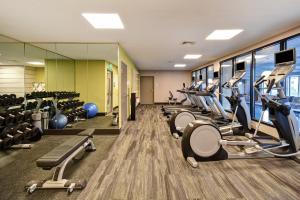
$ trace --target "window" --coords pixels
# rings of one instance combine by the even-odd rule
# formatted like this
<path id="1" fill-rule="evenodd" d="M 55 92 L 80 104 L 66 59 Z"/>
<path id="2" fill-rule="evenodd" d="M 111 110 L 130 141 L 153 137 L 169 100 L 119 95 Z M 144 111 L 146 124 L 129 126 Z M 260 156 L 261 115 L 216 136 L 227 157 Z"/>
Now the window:
<path id="1" fill-rule="evenodd" d="M 287 40 L 287 49 L 294 48 L 296 49 L 296 66 L 294 70 L 286 79 L 286 84 L 285 82 L 286 88 L 286 96 L 288 96 L 291 103 L 291 105 L 294 111 L 299 123 L 299 130 L 300 128 L 300 36 L 298 36 L 291 39 Z"/>
<path id="2" fill-rule="evenodd" d="M 199 81 L 200 71 L 201 70 L 197 70 L 196 73 L 196 77 L 195 81 L 198 82 Z"/>
<path id="3" fill-rule="evenodd" d="M 204 69 L 201 69 L 201 73 L 203 82 L 204 82 L 202 86 L 202 88 L 206 88 L 206 77 L 207 79 L 206 74 L 206 68 L 202 68 Z"/>
<path id="4" fill-rule="evenodd" d="M 245 55 L 240 55 L 231 59 L 220 62 L 220 72 L 221 85 L 223 84 L 231 78 L 235 69 L 233 69 L 234 63 L 245 61 L 246 63 L 246 74 L 238 86 L 241 93 L 245 95 L 247 103 L 252 112 L 251 115 L 254 120 L 259 120 L 262 112 L 262 107 L 261 100 L 252 87 L 253 83 L 263 75 L 268 75 L 274 68 L 274 54 L 280 50 L 294 48 L 296 49 L 296 65 L 294 71 L 290 73 L 288 77 L 281 83 L 285 90 L 285 93 L 289 100 L 297 118 L 299 123 L 299 132 L 300 130 L 300 35 L 298 35 L 281 41 L 262 48 L 253 50 Z M 200 73 L 202 74 L 202 78 L 207 80 L 207 83 L 212 83 L 214 71 L 214 65 L 201 69 L 201 73 L 198 69 L 196 77 L 199 78 Z M 229 89 L 220 88 L 221 95 L 220 100 L 225 110 L 231 111 L 231 107 L 225 96 L 231 96 L 231 90 Z M 267 110 L 264 114 L 262 121 L 271 125 L 273 125 L 269 119 L 269 114 Z M 266 91 L 266 85 L 261 85 L 260 92 L 265 93 Z M 272 90 L 270 95 L 277 95 L 277 90 Z M 251 67 L 252 63 L 254 67 Z"/>
<path id="5" fill-rule="evenodd" d="M 272 45 L 264 48 L 255 52 L 255 56 L 254 59 L 255 64 L 254 71 L 255 69 L 254 76 L 254 81 L 258 80 L 262 75 L 269 75 L 274 68 L 275 63 L 274 62 L 274 53 L 280 51 L 280 47 L 279 43 Z M 254 92 L 254 118 L 258 121 L 260 117 L 262 112 L 262 107 L 261 100 L 257 94 L 258 93 Z M 270 123 L 268 111 L 267 110 L 264 114 L 262 121 L 265 122 Z M 263 93 L 266 92 L 266 85 L 262 84 L 260 89 Z M 273 90 L 271 94 L 272 94 L 276 95 L 276 91 Z"/>
<path id="6" fill-rule="evenodd" d="M 221 65 L 221 85 L 222 85 L 226 82 L 232 78 L 233 60 L 227 60 L 229 61 L 222 62 Z M 222 92 L 221 99 L 222 105 L 226 111 L 227 110 L 230 111 L 231 109 L 230 103 L 228 101 L 225 97 L 226 96 L 231 96 L 231 91 L 230 89 L 220 88 L 221 94 Z"/>
<path id="7" fill-rule="evenodd" d="M 195 80 L 196 74 L 195 70 L 193 73 L 192 71 L 192 80 L 194 78 Z"/>
<path id="8" fill-rule="evenodd" d="M 236 57 L 236 63 L 243 62 L 243 61 L 246 62 L 246 74 L 243 79 L 242 79 L 238 85 L 240 92 L 245 95 L 245 98 L 247 103 L 250 109 L 250 103 L 251 99 L 250 94 L 251 96 L 250 88 L 251 82 L 250 84 L 251 69 L 252 55 L 250 52 L 249 54 L 241 56 Z M 236 72 L 236 69 L 235 70 Z"/>
<path id="9" fill-rule="evenodd" d="M 212 83 L 214 76 L 214 66 L 213 65 L 208 67 L 207 68 L 207 82 L 208 84 Z"/>

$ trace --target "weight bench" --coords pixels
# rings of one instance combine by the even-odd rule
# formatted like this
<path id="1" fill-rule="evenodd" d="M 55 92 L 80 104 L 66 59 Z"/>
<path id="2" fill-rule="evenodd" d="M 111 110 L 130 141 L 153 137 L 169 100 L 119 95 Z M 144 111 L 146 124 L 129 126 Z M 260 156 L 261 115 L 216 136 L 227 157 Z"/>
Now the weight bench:
<path id="1" fill-rule="evenodd" d="M 70 193 L 75 189 L 83 189 L 86 185 L 86 180 L 80 180 L 76 182 L 71 181 L 66 179 L 63 179 L 63 175 L 67 166 L 73 159 L 75 160 L 80 159 L 85 151 L 92 151 L 96 150 L 96 149 L 91 139 L 94 131 L 94 129 L 86 129 L 70 139 L 66 141 L 49 152 L 40 158 L 36 162 L 37 166 L 45 170 L 49 170 L 55 167 L 55 170 L 51 180 L 37 181 L 30 181 L 25 187 L 25 188 L 29 194 L 33 193 L 37 189 L 67 189 L 67 192 Z"/>

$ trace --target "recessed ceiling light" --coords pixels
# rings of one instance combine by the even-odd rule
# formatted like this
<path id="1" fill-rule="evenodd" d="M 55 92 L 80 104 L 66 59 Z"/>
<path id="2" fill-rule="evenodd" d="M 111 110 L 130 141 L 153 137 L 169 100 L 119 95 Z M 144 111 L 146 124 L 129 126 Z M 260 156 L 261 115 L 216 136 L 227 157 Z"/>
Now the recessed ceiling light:
<path id="1" fill-rule="evenodd" d="M 186 67 L 186 64 L 175 64 L 174 67 L 178 68 L 182 68 Z"/>
<path id="2" fill-rule="evenodd" d="M 82 16 L 96 29 L 124 29 L 124 26 L 121 20 L 119 15 L 116 13 L 105 13 L 107 14 L 101 13 L 82 13 Z"/>
<path id="3" fill-rule="evenodd" d="M 210 35 L 207 36 L 206 40 L 227 40 L 231 39 L 243 31 L 242 29 L 232 29 L 228 30 L 217 30 L 213 31 Z"/>
<path id="4" fill-rule="evenodd" d="M 44 63 L 39 61 L 30 61 L 32 62 L 27 62 L 27 64 L 34 65 L 38 65 L 39 66 L 44 65 Z"/>
<path id="5" fill-rule="evenodd" d="M 186 54 L 184 57 L 184 59 L 198 59 L 203 55 L 197 54 Z"/>

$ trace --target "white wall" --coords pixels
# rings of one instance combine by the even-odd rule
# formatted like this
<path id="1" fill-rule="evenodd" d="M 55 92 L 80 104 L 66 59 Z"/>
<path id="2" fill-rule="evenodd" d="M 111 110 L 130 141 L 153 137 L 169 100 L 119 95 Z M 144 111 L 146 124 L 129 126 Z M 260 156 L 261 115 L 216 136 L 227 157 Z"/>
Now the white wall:
<path id="1" fill-rule="evenodd" d="M 35 68 L 33 67 L 25 67 L 24 72 L 24 87 L 25 93 L 29 93 L 32 92 L 33 88 L 33 82 L 35 82 L 36 74 Z"/>
<path id="2" fill-rule="evenodd" d="M 0 66 L 0 94 L 15 94 L 18 96 L 24 96 L 24 67 L 22 66 Z"/>
<path id="3" fill-rule="evenodd" d="M 189 71 L 140 71 L 140 76 L 154 76 L 154 102 L 157 103 L 168 102 L 169 92 L 170 90 L 176 98 L 177 97 L 179 101 L 184 97 L 176 91 L 182 88 L 183 82 L 187 84 L 188 85 L 190 85 L 191 79 L 191 72 Z"/>

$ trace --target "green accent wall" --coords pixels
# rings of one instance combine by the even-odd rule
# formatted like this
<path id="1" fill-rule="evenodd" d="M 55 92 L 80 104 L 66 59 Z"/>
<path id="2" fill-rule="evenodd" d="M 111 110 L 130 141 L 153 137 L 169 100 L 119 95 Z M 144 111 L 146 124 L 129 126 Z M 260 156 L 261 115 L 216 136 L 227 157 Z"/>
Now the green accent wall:
<path id="1" fill-rule="evenodd" d="M 46 60 L 46 71 L 45 75 L 46 85 L 46 89 L 49 91 L 74 91 L 75 89 L 75 65 L 74 61 L 70 60 Z"/>
<path id="2" fill-rule="evenodd" d="M 107 91 L 106 93 L 107 83 L 107 69 L 112 68 L 113 74 L 114 83 L 113 92 L 113 107 L 118 106 L 118 98 L 119 94 L 118 85 L 118 67 L 113 65 L 111 66 L 108 62 L 101 60 L 77 60 L 73 61 L 65 60 L 46 60 L 45 78 L 46 82 L 46 87 L 48 91 L 76 91 L 80 93 L 80 99 L 86 103 L 95 103 L 98 107 L 99 112 L 107 112 L 106 107 Z M 38 79 L 42 79 L 42 72 L 38 75 Z"/>
<path id="3" fill-rule="evenodd" d="M 36 67 L 35 70 L 35 82 L 45 82 L 45 68 L 43 67 Z"/>
<path id="4" fill-rule="evenodd" d="M 96 61 L 76 60 L 75 63 L 75 67 L 76 91 L 80 93 L 80 99 L 84 101 L 86 103 L 91 103 L 89 102 L 95 103 L 98 107 L 98 111 L 101 112 L 106 112 L 106 68 L 105 61 Z"/>

